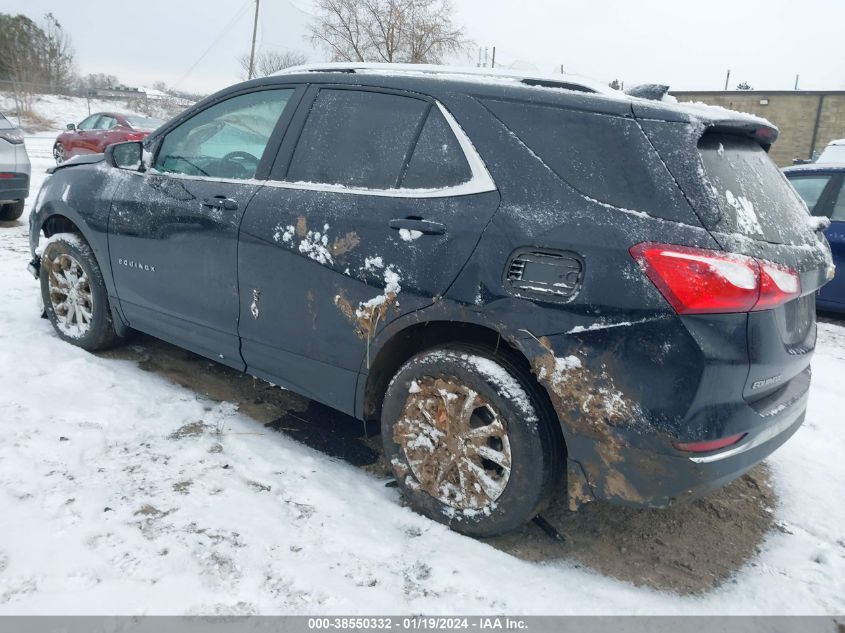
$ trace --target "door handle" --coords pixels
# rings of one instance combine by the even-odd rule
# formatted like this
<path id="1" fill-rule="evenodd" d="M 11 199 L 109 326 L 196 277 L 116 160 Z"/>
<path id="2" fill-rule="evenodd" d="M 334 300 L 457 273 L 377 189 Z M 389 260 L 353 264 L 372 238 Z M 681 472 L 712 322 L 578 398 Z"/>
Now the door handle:
<path id="1" fill-rule="evenodd" d="M 426 220 L 419 218 L 410 217 L 408 218 L 390 220 L 389 225 L 390 229 L 399 230 L 403 229 L 416 231 L 428 235 L 442 235 L 446 233 L 446 226 L 443 224 Z"/>
<path id="2" fill-rule="evenodd" d="M 220 209 L 230 211 L 238 210 L 238 203 L 233 199 L 218 195 L 216 196 L 207 198 L 202 201 L 202 205 L 206 207 Z"/>

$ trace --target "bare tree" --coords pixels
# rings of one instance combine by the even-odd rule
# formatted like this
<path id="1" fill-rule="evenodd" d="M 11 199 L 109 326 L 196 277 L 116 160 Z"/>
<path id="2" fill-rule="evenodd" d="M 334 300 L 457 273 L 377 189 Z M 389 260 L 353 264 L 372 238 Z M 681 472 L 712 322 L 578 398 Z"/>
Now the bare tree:
<path id="1" fill-rule="evenodd" d="M 450 0 L 316 0 L 317 18 L 309 27 L 310 38 L 313 43 L 327 50 L 334 60 L 356 62 L 442 63 L 447 56 L 465 54 L 470 44 L 462 27 L 455 25 L 452 18 L 453 8 Z"/>
<path id="2" fill-rule="evenodd" d="M 45 35 L 44 66 L 45 79 L 50 89 L 54 91 L 66 92 L 71 89 L 75 79 L 74 54 L 70 36 L 64 31 L 61 25 L 52 13 L 46 13 L 44 21 L 43 31 Z"/>
<path id="3" fill-rule="evenodd" d="M 284 51 L 262 51 L 256 57 L 254 64 L 253 73 L 255 77 L 266 77 L 289 67 L 304 64 L 307 60 L 306 55 L 299 51 L 288 50 Z M 249 53 L 239 56 L 238 61 L 244 74 L 244 78 L 248 78 L 249 73 L 250 59 Z"/>

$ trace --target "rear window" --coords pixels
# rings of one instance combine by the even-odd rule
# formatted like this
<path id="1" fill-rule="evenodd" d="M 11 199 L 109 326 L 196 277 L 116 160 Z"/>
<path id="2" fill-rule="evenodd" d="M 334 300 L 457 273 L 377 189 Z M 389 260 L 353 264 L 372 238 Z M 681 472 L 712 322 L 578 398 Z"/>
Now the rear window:
<path id="1" fill-rule="evenodd" d="M 807 212 L 805 206 L 781 172 L 761 146 L 753 140 L 726 134 L 705 134 L 699 142 L 698 147 L 704 168 L 722 216 L 715 230 L 739 234 L 753 239 L 776 243 L 796 243 L 807 231 Z"/>
<path id="2" fill-rule="evenodd" d="M 586 196 L 616 207 L 646 212 L 651 215 L 677 221 L 698 224 L 695 216 L 654 149 L 635 120 L 611 115 L 579 111 L 550 105 L 513 101 L 486 100 L 484 104 L 537 156 L 564 181 Z"/>

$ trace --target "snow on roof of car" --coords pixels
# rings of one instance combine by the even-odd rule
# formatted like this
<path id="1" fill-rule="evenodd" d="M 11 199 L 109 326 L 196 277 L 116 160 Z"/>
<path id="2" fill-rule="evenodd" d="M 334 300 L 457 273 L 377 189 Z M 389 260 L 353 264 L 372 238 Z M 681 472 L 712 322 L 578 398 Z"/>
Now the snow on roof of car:
<path id="1" fill-rule="evenodd" d="M 370 74 L 394 76 L 423 76 L 447 80 L 504 85 L 523 84 L 533 86 L 563 89 L 568 85 L 577 90 L 582 90 L 628 99 L 623 93 L 597 81 L 570 74 L 527 73 L 505 69 L 469 67 L 423 64 L 332 62 L 319 64 L 309 64 L 290 67 L 276 73 L 276 76 L 316 72 L 353 72 L 357 74 Z"/>
<path id="2" fill-rule="evenodd" d="M 569 73 L 559 74 L 523 72 L 507 69 L 484 68 L 423 64 L 376 63 L 352 62 L 329 62 L 331 63 L 309 64 L 290 67 L 277 72 L 273 76 L 281 76 L 321 72 L 339 72 L 385 76 L 420 77 L 494 85 L 533 87 L 541 89 L 580 91 L 596 93 L 603 97 L 633 102 L 655 102 L 651 100 L 629 95 L 598 81 Z M 662 100 L 663 104 L 698 119 L 717 121 L 729 119 L 746 121 L 777 130 L 776 126 L 762 117 L 701 103 L 680 102 L 667 94 Z"/>

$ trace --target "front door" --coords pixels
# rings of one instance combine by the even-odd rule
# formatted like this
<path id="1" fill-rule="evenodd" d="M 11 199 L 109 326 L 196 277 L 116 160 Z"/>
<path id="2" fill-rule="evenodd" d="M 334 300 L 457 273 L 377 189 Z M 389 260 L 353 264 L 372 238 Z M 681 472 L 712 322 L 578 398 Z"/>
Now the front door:
<path id="1" fill-rule="evenodd" d="M 448 288 L 470 256 L 482 232 L 498 205 L 500 199 L 480 159 L 472 162 L 465 153 L 466 138 L 448 114 L 432 101 L 388 92 L 328 87 L 312 91 L 311 102 L 295 148 L 277 161 L 273 179 L 255 197 L 243 220 L 239 253 L 242 354 L 250 372 L 289 387 L 348 413 L 353 411 L 355 385 L 360 371 L 366 371 L 370 342 L 381 329 L 397 317 L 431 304 Z"/>
<path id="2" fill-rule="evenodd" d="M 242 215 L 261 185 L 255 178 L 262 168 L 266 169 L 264 153 L 294 90 L 276 89 L 244 93 L 216 103 L 167 132 L 157 145 L 152 168 L 145 173 L 121 172 L 124 180 L 113 199 L 109 225 L 109 252 L 120 306 L 130 326 L 178 344 L 230 366 L 242 368 L 237 331 L 239 308 L 237 268 L 238 233 Z"/>

